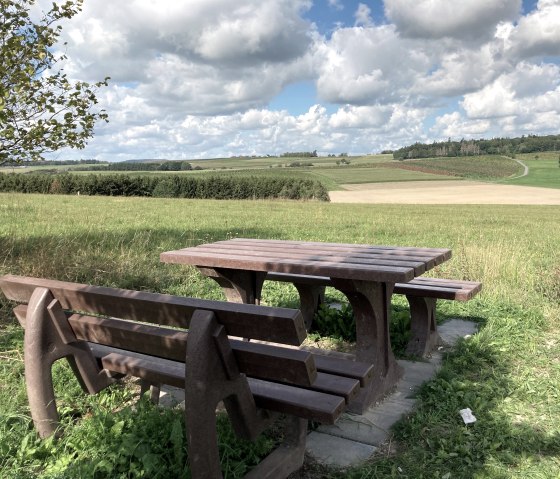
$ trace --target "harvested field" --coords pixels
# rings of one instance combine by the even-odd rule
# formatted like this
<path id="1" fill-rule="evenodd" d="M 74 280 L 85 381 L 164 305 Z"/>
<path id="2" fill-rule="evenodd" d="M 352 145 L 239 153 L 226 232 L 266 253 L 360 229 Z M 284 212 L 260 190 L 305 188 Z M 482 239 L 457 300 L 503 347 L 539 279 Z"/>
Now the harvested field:
<path id="1" fill-rule="evenodd" d="M 329 195 L 332 202 L 337 203 L 435 204 L 500 204 L 523 205 L 560 205 L 560 189 L 493 184 L 470 181 L 413 181 L 411 182 L 354 184 L 341 185 L 345 191 L 330 191 Z"/>

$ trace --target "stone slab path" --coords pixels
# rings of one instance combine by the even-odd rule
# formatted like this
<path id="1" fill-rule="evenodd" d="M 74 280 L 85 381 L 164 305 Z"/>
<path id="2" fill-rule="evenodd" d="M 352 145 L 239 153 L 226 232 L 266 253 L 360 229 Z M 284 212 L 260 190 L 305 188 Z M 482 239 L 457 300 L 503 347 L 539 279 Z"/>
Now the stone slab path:
<path id="1" fill-rule="evenodd" d="M 307 453 L 320 463 L 331 466 L 344 467 L 359 465 L 371 457 L 380 446 L 388 441 L 391 435 L 390 428 L 405 415 L 413 411 L 416 403 L 414 396 L 415 392 L 420 385 L 434 377 L 441 367 L 442 353 L 435 352 L 429 360 L 416 362 L 412 361 L 398 361 L 404 370 L 404 374 L 395 391 L 381 403 L 370 408 L 366 413 L 361 415 L 345 414 L 333 426 L 321 426 L 316 430 L 310 433 L 307 439 Z M 437 327 L 441 337 L 446 346 L 454 346 L 459 339 L 476 333 L 476 323 L 458 320 L 451 320 Z"/>
<path id="2" fill-rule="evenodd" d="M 307 453 L 320 463 L 331 466 L 346 467 L 360 464 L 370 458 L 381 445 L 387 442 L 391 435 L 390 428 L 405 415 L 413 411 L 416 403 L 414 395 L 418 387 L 435 376 L 441 366 L 443 355 L 439 352 L 435 352 L 430 359 L 423 361 L 398 361 L 405 371 L 403 377 L 399 382 L 395 391 L 381 403 L 371 407 L 364 415 L 344 414 L 333 426 L 321 426 L 307 436 Z M 437 327 L 444 345 L 452 347 L 458 340 L 476 333 L 476 323 L 459 320 L 450 320 Z M 160 396 L 160 405 L 164 407 L 181 407 L 184 400 L 184 390 L 167 386 L 162 388 Z"/>

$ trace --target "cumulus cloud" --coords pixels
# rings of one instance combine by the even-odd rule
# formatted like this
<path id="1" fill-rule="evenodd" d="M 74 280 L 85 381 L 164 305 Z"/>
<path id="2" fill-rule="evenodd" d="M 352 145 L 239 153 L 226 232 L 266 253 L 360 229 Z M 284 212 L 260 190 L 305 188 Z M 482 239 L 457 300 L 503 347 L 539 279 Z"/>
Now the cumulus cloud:
<path id="1" fill-rule="evenodd" d="M 156 2 L 149 0 L 121 0 L 108 6 L 103 0 L 87 0 L 82 12 L 64 26 L 65 51 L 69 58 L 65 70 L 73 78 L 90 81 L 112 76 L 110 86 L 99 93 L 100 106 L 109 112 L 110 124 L 100 125 L 86 152 L 71 153 L 74 158 L 93 157 L 108 159 L 152 158 L 191 158 L 251 154 L 277 154 L 287 151 L 317 150 L 323 153 L 367 153 L 432 139 L 512 135 L 560 130 L 560 0 L 539 0 L 534 10 L 521 16 L 521 0 L 466 0 L 458 3 L 445 0 L 385 0 L 385 21 L 374 24 L 370 7 L 364 2 L 351 12 L 341 0 L 329 0 L 323 4 L 330 15 L 346 15 L 346 26 L 341 22 L 331 31 L 320 32 L 312 19 L 311 0 L 171 0 Z M 315 84 L 317 95 L 300 115 L 287 110 L 271 111 L 268 103 L 290 83 Z M 49 0 L 38 0 L 44 8 L 49 8 Z"/>
<path id="2" fill-rule="evenodd" d="M 556 0 L 540 0 L 535 11 L 520 19 L 516 27 L 511 29 L 507 39 L 509 52 L 516 60 L 534 57 L 553 56 L 560 56 L 560 2 Z"/>
<path id="3" fill-rule="evenodd" d="M 526 63 L 522 63 L 512 72 L 501 76 L 492 83 L 478 91 L 465 96 L 461 104 L 469 118 L 494 118 L 515 115 L 526 115 L 530 112 L 533 115 L 554 111 L 558 111 L 560 104 L 560 67 L 553 65 L 545 65 L 539 66 Z"/>
<path id="4" fill-rule="evenodd" d="M 452 2 L 448 0 L 419 0 L 412 2 L 408 0 L 385 0 L 385 13 L 389 20 L 395 24 L 399 32 L 404 36 L 416 38 L 441 38 L 446 37 L 463 40 L 473 40 L 482 41 L 493 36 L 497 25 L 501 22 L 515 19 L 521 11 L 521 0 L 465 0 L 458 2 Z"/>
<path id="5" fill-rule="evenodd" d="M 83 11 L 72 20 L 64 31 L 69 62 L 67 71 L 76 78 L 97 79 L 109 75 L 114 82 L 136 82 L 144 95 L 156 104 L 164 105 L 192 114 L 233 112 L 264 105 L 288 83 L 309 77 L 311 65 L 309 54 L 314 28 L 300 15 L 310 6 L 307 0 L 240 0 L 234 3 L 224 0 L 181 0 L 162 2 L 122 0 L 108 7 L 102 0 L 91 0 L 85 3 Z"/>
<path id="6" fill-rule="evenodd" d="M 371 10 L 366 4 L 360 3 L 354 15 L 355 19 L 355 26 L 372 26 L 373 22 L 371 15 Z"/>
<path id="7" fill-rule="evenodd" d="M 363 28 L 342 28 L 333 33 L 330 40 L 320 45 L 316 56 L 319 60 L 317 86 L 319 96 L 326 101 L 334 103 L 345 103 L 357 105 L 372 105 L 378 103 L 391 103 L 402 99 L 417 73 L 429 69 L 432 62 L 429 56 L 420 48 L 415 48 L 411 41 L 400 39 L 392 25 L 382 25 L 377 27 Z M 395 61 L 397 57 L 399 60 L 397 65 Z"/>

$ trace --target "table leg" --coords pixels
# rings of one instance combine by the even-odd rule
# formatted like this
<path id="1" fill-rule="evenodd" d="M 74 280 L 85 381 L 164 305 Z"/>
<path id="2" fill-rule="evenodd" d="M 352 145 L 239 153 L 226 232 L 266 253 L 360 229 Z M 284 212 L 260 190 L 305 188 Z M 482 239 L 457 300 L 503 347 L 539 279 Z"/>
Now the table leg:
<path id="1" fill-rule="evenodd" d="M 204 275 L 214 280 L 221 286 L 228 301 L 237 303 L 252 304 L 260 304 L 261 293 L 263 284 L 267 273 L 258 271 L 249 271 L 221 268 L 208 268 L 198 267 L 199 271 Z"/>
<path id="2" fill-rule="evenodd" d="M 397 364 L 391 348 L 389 330 L 391 303 L 391 297 L 394 285 L 390 283 L 373 282 L 356 280 L 344 280 L 332 278 L 332 285 L 346 295 L 352 307 L 356 323 L 356 359 L 360 361 L 369 362 L 374 365 L 374 377 L 369 386 L 363 389 L 356 400 L 349 405 L 349 410 L 362 415 L 369 406 L 382 399 L 393 389 L 403 373 L 402 368 Z"/>
<path id="3" fill-rule="evenodd" d="M 437 346 L 441 344 L 441 340 L 437 331 L 437 326 L 435 314 L 436 310 L 436 298 L 421 297 L 408 295 L 406 296 L 410 306 L 411 324 L 411 338 L 406 350 L 407 354 L 425 357 L 433 351 Z"/>

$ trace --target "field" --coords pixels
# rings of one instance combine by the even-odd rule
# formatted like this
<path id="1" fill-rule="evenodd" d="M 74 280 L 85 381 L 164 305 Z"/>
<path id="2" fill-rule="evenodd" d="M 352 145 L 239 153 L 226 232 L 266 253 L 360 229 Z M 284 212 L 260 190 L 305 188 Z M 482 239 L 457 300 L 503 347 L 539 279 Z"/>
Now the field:
<path id="1" fill-rule="evenodd" d="M 505 180 L 507 184 L 511 184 L 527 186 L 533 186 L 560 189 L 560 153 L 556 152 L 550 152 L 546 153 L 518 155 L 517 158 L 529 167 L 529 175 L 509 180 Z"/>
<path id="2" fill-rule="evenodd" d="M 518 186 L 509 182 L 499 183 L 484 182 L 467 180 L 459 181 L 443 181 L 415 181 L 386 183 L 352 184 L 343 185 L 344 190 L 329 192 L 330 201 L 340 203 L 358 203 L 381 204 L 387 203 L 400 204 L 457 204 L 461 205 L 472 204 L 488 205 L 499 204 L 522 205 L 560 205 L 560 188 L 548 188 L 529 186 Z"/>
<path id="3" fill-rule="evenodd" d="M 216 299 L 222 297 L 219 289 L 191 268 L 158 263 L 159 252 L 230 237 L 247 237 L 426 246 L 453 248 L 453 258 L 434 272 L 436 276 L 477 280 L 484 282 L 483 294 L 468 303 L 444 303 L 438 305 L 439 318 L 470 318 L 480 323 L 480 332 L 446 357 L 443 370 L 418 393 L 418 410 L 395 426 L 391 445 L 363 467 L 341 472 L 307 463 L 300 477 L 331 478 L 557 478 L 560 465 L 560 333 L 557 322 L 560 315 L 560 207 L 540 206 L 353 205 L 273 201 L 235 202 L 0 194 L 0 274 L 15 273 Z M 32 429 L 23 385 L 22 332 L 10 313 L 10 305 L 0 299 L 0 478 L 58 478 L 177 477 L 184 469 L 185 455 L 182 417 L 179 411 L 161 411 L 144 402 L 133 409 L 131 387 L 117 387 L 96 396 L 84 397 L 65 366 L 56 368 L 57 395 L 66 433 L 58 440 L 39 441 Z M 255 446 L 235 441 L 223 424 L 222 454 L 228 477 L 237 477 L 270 445 L 271 437 Z M 266 304 L 295 306 L 297 294 L 288 284 L 268 284 L 263 295 Z M 478 420 L 473 426 L 464 426 L 457 411 L 470 406 Z M 402 308 L 404 301 L 398 298 L 394 306 Z"/>

